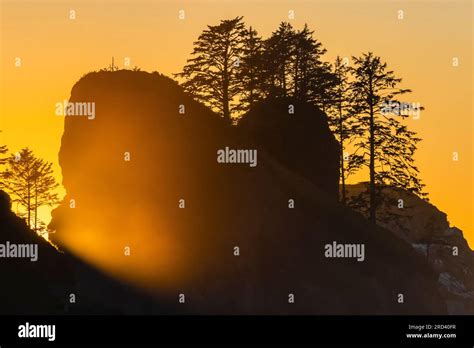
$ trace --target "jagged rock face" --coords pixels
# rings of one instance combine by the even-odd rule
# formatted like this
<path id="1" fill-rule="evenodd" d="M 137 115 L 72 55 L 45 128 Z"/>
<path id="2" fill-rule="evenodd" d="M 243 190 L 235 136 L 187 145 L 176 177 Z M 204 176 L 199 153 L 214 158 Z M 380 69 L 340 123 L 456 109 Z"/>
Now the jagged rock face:
<path id="1" fill-rule="evenodd" d="M 338 144 L 329 128 L 325 113 L 308 103 L 303 103 L 291 98 L 269 98 L 259 103 L 240 120 L 239 127 L 242 131 L 243 135 L 251 144 L 266 151 L 283 164 L 303 176 L 335 200 L 337 200 L 339 179 L 339 163 Z"/>
<path id="2" fill-rule="evenodd" d="M 459 229 L 453 227 L 448 229 L 440 236 L 434 236 L 430 239 L 425 239 L 423 244 L 426 249 L 426 256 L 435 269 L 439 274 L 438 280 L 441 287 L 442 294 L 447 298 L 448 308 L 451 314 L 474 314 L 474 253 L 470 248 Z"/>
<path id="3" fill-rule="evenodd" d="M 445 308 L 436 286 L 436 276 L 423 258 L 397 237 L 371 226 L 360 216 L 334 202 L 333 188 L 322 190 L 319 181 L 301 170 L 303 162 L 287 162 L 279 152 L 281 148 L 258 147 L 258 165 L 253 167 L 245 163 L 218 163 L 217 152 L 225 148 L 247 149 L 253 147 L 252 136 L 245 137 L 246 128 L 230 127 L 211 111 L 191 99 L 172 81 L 159 75 L 141 72 L 120 71 L 89 74 L 79 81 L 72 90 L 71 101 L 92 101 L 96 103 L 96 118 L 92 120 L 67 116 L 59 157 L 67 195 L 62 205 L 54 212 L 52 226 L 56 231 L 56 240 L 114 276 L 147 289 L 153 295 L 158 292 L 169 303 L 177 303 L 179 294 L 185 295 L 185 305 L 179 306 L 181 312 L 212 314 L 400 314 L 444 313 Z M 335 259 L 325 258 L 325 245 L 334 241 L 341 243 L 364 243 L 366 252 L 364 263 L 347 258 Z M 329 187 L 337 181 L 337 169 L 328 182 Z M 405 302 L 399 305 L 396 295 L 404 293 Z M 295 303 L 288 303 L 290 293 L 295 295 Z M 317 161 L 317 154 L 304 160 Z M 185 114 L 179 114 L 180 105 L 184 106 Z M 289 199 L 294 200 L 294 208 L 289 208 Z M 124 153 L 129 153 L 130 161 L 125 160 Z M 315 134 L 325 133 L 314 129 Z"/>
<path id="4" fill-rule="evenodd" d="M 382 221 L 378 222 L 399 237 L 411 244 L 415 250 L 425 257 L 438 275 L 438 283 L 442 294 L 448 306 L 450 314 L 474 314 L 474 253 L 463 236 L 462 231 L 455 227 L 450 227 L 445 213 L 439 210 L 433 205 L 408 192 L 398 189 L 390 189 L 389 194 L 397 199 L 402 199 L 405 207 L 400 210 L 398 206 L 384 207 L 385 211 L 381 211 L 380 216 L 389 211 L 398 213 L 402 217 L 394 221 L 386 222 Z M 353 195 L 361 191 L 365 185 L 358 184 L 348 186 L 348 192 Z"/>

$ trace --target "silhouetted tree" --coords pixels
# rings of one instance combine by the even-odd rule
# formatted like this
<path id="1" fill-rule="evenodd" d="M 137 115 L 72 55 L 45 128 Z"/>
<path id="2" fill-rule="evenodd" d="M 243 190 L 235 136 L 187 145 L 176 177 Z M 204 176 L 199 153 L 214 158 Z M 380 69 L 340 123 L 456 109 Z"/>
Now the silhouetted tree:
<path id="1" fill-rule="evenodd" d="M 326 49 L 313 37 L 314 31 L 309 30 L 308 26 L 305 24 L 304 28 L 296 33 L 295 38 L 295 45 L 293 61 L 293 82 L 294 90 L 293 95 L 298 99 L 304 101 L 309 101 L 321 107 L 323 101 L 329 99 L 325 94 L 335 83 L 335 78 L 331 71 L 331 65 L 321 60 L 322 56 L 326 53 Z"/>
<path id="2" fill-rule="evenodd" d="M 201 33 L 194 45 L 192 56 L 184 67 L 182 72 L 174 75 L 183 80 L 182 85 L 186 91 L 199 101 L 211 107 L 227 119 L 231 120 L 235 113 L 248 111 L 255 103 L 267 97 L 294 97 L 299 100 L 315 104 L 324 110 L 330 101 L 330 91 L 335 83 L 335 78 L 331 71 L 331 65 L 321 60 L 326 51 L 313 36 L 314 32 L 306 25 L 301 31 L 296 31 L 290 23 L 282 22 L 267 40 L 263 40 L 252 27 L 246 29 L 241 16 L 234 19 L 221 21 L 219 25 L 209 27 Z"/>
<path id="3" fill-rule="evenodd" d="M 418 170 L 414 163 L 413 156 L 417 147 L 417 143 L 422 139 L 416 138 L 416 133 L 407 129 L 397 118 L 403 119 L 408 116 L 399 113 L 387 112 L 386 105 L 400 103 L 395 97 L 412 91 L 408 89 L 401 89 L 396 86 L 403 80 L 395 77 L 394 72 L 387 69 L 387 64 L 381 62 L 380 58 L 370 52 L 358 57 L 352 57 L 354 65 L 351 69 L 354 79 L 351 85 L 354 111 L 357 115 L 357 125 L 364 133 L 356 145 L 356 153 L 363 156 L 364 164 L 368 167 L 370 176 L 368 217 L 372 223 L 376 224 L 376 209 L 384 186 L 399 187 L 421 196 L 425 195 L 422 191 L 423 185 L 418 177 Z"/>
<path id="4" fill-rule="evenodd" d="M 313 37 L 314 31 L 311 31 L 306 24 L 302 30 L 296 31 L 290 23 L 282 22 L 279 27 L 264 43 L 264 53 L 262 57 L 259 80 L 263 83 L 262 89 L 265 91 L 265 95 L 280 96 L 292 96 L 301 101 L 310 102 L 319 106 L 330 99 L 330 96 L 325 94 L 334 86 L 334 77 L 331 72 L 330 64 L 321 60 L 326 51 L 318 41 Z"/>
<path id="5" fill-rule="evenodd" d="M 335 87 L 337 83 L 337 79 L 331 71 L 331 66 L 328 62 L 323 62 L 312 71 L 311 77 L 309 80 L 309 101 L 320 108 L 322 111 L 326 112 L 331 105 L 333 98 L 333 92 Z"/>
<path id="6" fill-rule="evenodd" d="M 242 83 L 242 89 L 240 97 L 240 103 L 243 111 L 247 111 L 257 102 L 264 98 L 264 93 L 261 80 L 262 72 L 265 68 L 263 61 L 264 48 L 262 39 L 254 29 L 251 27 L 245 31 L 243 45 L 243 57 L 239 77 Z"/>
<path id="7" fill-rule="evenodd" d="M 174 75 L 185 79 L 182 85 L 186 91 L 205 104 L 216 110 L 226 119 L 230 121 L 233 111 L 239 109 L 234 100 L 242 89 L 242 84 L 238 76 L 241 62 L 244 52 L 244 39 L 246 32 L 241 16 L 230 20 L 222 20 L 219 25 L 210 26 L 201 33 L 194 45 L 192 56 L 187 62 L 182 72 Z"/>
<path id="8" fill-rule="evenodd" d="M 108 66 L 107 71 L 117 71 L 118 69 L 118 68 L 114 63 L 114 57 L 112 57 L 111 64 Z"/>
<path id="9" fill-rule="evenodd" d="M 4 187 L 11 195 L 14 202 L 18 202 L 26 211 L 27 223 L 30 228 L 33 227 L 36 231 L 38 224 L 38 208 L 45 205 L 52 206 L 58 203 L 58 196 L 54 191 L 58 185 L 53 175 L 52 164 L 35 157 L 33 153 L 30 149 L 26 148 L 20 151 L 18 156 L 13 154 L 6 160 L 6 169 L 2 174 L 2 178 L 4 182 Z M 34 223 L 32 223 L 32 216 L 34 213 Z"/>
<path id="10" fill-rule="evenodd" d="M 354 153 L 350 154 L 346 151 L 346 147 L 358 136 L 362 135 L 357 123 L 355 123 L 351 100 L 352 99 L 349 80 L 349 67 L 345 64 L 339 56 L 337 56 L 334 65 L 333 75 L 335 79 L 333 87 L 330 91 L 330 98 L 331 100 L 326 109 L 330 127 L 336 138 L 339 143 L 340 175 L 341 188 L 340 191 L 340 201 L 346 205 L 346 181 L 348 177 L 359 169 L 363 163 L 363 156 Z"/>
<path id="11" fill-rule="evenodd" d="M 262 80 L 266 83 L 264 88 L 268 95 L 277 96 L 288 96 L 292 81 L 291 80 L 291 72 L 292 60 L 295 48 L 295 40 L 296 32 L 290 23 L 282 22 L 277 29 L 264 43 L 265 52 L 264 57 L 264 62 L 265 70 L 262 71 Z"/>

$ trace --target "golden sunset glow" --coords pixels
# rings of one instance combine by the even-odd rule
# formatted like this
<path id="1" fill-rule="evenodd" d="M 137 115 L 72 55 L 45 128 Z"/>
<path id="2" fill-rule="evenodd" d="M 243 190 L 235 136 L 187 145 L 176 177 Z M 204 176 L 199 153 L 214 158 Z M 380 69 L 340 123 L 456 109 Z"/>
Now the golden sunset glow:
<path id="1" fill-rule="evenodd" d="M 169 76 L 180 71 L 189 57 L 193 43 L 203 29 L 224 19 L 240 16 L 264 37 L 268 37 L 281 21 L 288 21 L 288 10 L 295 10 L 295 19 L 289 21 L 299 30 L 306 22 L 327 50 L 326 60 L 333 62 L 336 56 L 348 57 L 370 51 L 380 56 L 403 82 L 402 86 L 414 90 L 404 98 L 409 102 L 420 102 L 425 108 L 419 120 L 409 120 L 408 124 L 423 140 L 416 155 L 416 161 L 431 202 L 448 215 L 449 223 L 462 229 L 470 245 L 474 245 L 473 203 L 473 179 L 472 38 L 472 5 L 471 1 L 301 1 L 100 1 L 15 1 L 1 0 L 1 22 L 0 123 L 0 145 L 5 144 L 13 153 L 28 145 L 39 157 L 53 163 L 58 182 L 63 181 L 58 156 L 65 118 L 55 115 L 55 104 L 69 99 L 72 86 L 86 73 L 108 67 L 113 57 L 119 68 L 132 68 L 136 66 L 145 71 L 157 71 Z M 111 257 L 112 253 L 119 253 L 126 242 L 124 235 L 115 236 L 112 244 L 84 226 L 65 237 L 64 243 L 85 258 L 118 274 L 124 271 L 141 282 L 159 269 L 163 270 L 162 278 L 169 280 L 179 274 L 180 250 L 176 249 L 176 242 L 155 231 L 166 230 L 166 224 L 158 220 L 154 226 L 136 226 L 143 212 L 136 210 L 129 213 L 121 222 L 123 231 L 138 229 L 146 232 L 133 241 L 147 245 L 158 245 L 162 256 L 149 263 L 145 253 L 133 255 L 132 264 L 119 256 Z M 368 180 L 367 174 L 362 172 L 350 178 L 350 183 Z M 49 208 L 42 208 L 40 217 L 47 222 L 51 219 Z M 185 10 L 185 20 L 179 20 L 179 10 Z M 459 153 L 459 161 L 453 161 L 453 152 Z M 404 17 L 401 21 L 398 17 L 398 10 L 403 10 Z M 21 58 L 21 67 L 14 66 L 17 58 Z M 125 58 L 130 58 L 130 67 L 124 66 Z M 453 58 L 458 58 L 459 66 L 453 66 Z M 75 11 L 75 19 L 70 19 L 70 10 Z M 161 263 L 176 267 L 160 267 Z M 135 274 L 133 270 L 140 269 L 141 274 Z"/>

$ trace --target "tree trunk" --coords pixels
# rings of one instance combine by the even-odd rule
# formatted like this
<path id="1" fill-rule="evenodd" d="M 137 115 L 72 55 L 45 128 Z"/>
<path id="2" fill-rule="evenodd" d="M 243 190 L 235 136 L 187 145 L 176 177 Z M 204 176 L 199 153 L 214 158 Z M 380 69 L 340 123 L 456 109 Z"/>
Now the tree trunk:
<path id="1" fill-rule="evenodd" d="M 281 77 L 282 79 L 283 95 L 285 97 L 287 96 L 287 92 L 286 79 L 286 69 L 284 63 L 282 66 L 282 75 Z"/>
<path id="2" fill-rule="evenodd" d="M 298 88 L 299 84 L 299 56 L 297 53 L 296 58 L 295 64 L 294 81 L 294 97 L 297 98 L 300 96 L 298 94 L 299 92 Z"/>
<path id="3" fill-rule="evenodd" d="M 35 179 L 35 207 L 34 205 L 35 212 L 35 216 L 34 229 L 36 233 L 37 231 L 37 223 L 38 219 L 37 218 L 38 210 L 37 197 L 38 199 L 37 186 L 37 182 Z"/>
<path id="4" fill-rule="evenodd" d="M 227 86 L 225 91 L 224 89 L 223 98 L 223 115 L 225 119 L 229 121 L 231 120 L 229 106 L 228 88 Z"/>
<path id="5" fill-rule="evenodd" d="M 370 79 L 370 94 L 369 98 L 370 108 L 370 160 L 369 164 L 370 178 L 370 188 L 369 186 L 370 194 L 369 220 L 372 224 L 376 224 L 376 201 L 375 164 L 375 127 L 374 120 L 373 99 L 372 82 Z"/>
<path id="6" fill-rule="evenodd" d="M 230 116 L 229 103 L 229 79 L 228 62 L 228 58 L 227 55 L 224 59 L 223 76 L 223 96 L 222 100 L 223 106 L 223 114 L 224 118 L 230 122 L 231 118 Z"/>
<path id="7" fill-rule="evenodd" d="M 27 203 L 27 224 L 30 229 L 31 227 L 31 191 L 30 185 L 28 182 L 27 190 L 28 188 Z"/>
<path id="8" fill-rule="evenodd" d="M 341 201 L 344 206 L 346 203 L 345 176 L 344 159 L 344 148 L 343 143 L 344 139 L 343 134 L 343 125 L 342 110 L 341 101 L 339 101 L 339 121 L 340 143 L 340 159 L 341 171 L 340 169 L 341 175 L 341 190 L 342 188 L 341 195 Z"/>

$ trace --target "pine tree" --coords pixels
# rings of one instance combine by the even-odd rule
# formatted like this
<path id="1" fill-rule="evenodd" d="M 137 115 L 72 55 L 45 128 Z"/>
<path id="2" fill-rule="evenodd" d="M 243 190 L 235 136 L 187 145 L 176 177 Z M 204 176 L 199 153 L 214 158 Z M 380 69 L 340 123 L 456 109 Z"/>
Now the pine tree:
<path id="1" fill-rule="evenodd" d="M 52 164 L 36 157 L 30 149 L 26 148 L 20 151 L 18 156 L 13 154 L 6 160 L 6 170 L 1 174 L 4 184 L 4 188 L 11 194 L 13 202 L 17 202 L 25 210 L 27 223 L 30 228 L 38 229 L 38 208 L 45 205 L 52 206 L 58 203 L 58 197 L 54 190 L 59 186 L 56 181 L 53 175 Z"/>
<path id="2" fill-rule="evenodd" d="M 182 85 L 186 91 L 198 100 L 209 106 L 231 123 L 233 112 L 238 110 L 239 106 L 236 98 L 242 90 L 242 84 L 238 77 L 241 61 L 244 51 L 244 39 L 246 30 L 243 21 L 243 17 L 237 17 L 230 20 L 222 20 L 218 25 L 210 26 L 199 35 L 198 40 L 194 42 L 193 57 L 189 59 L 182 72 L 174 75 L 184 79 Z"/>
<path id="3" fill-rule="evenodd" d="M 328 115 L 329 125 L 339 144 L 340 174 L 340 199 L 341 203 L 346 204 L 346 181 L 348 177 L 359 169 L 363 163 L 363 157 L 355 153 L 349 154 L 346 148 L 356 137 L 361 135 L 360 130 L 355 121 L 351 101 L 351 93 L 349 79 L 349 67 L 345 64 L 339 56 L 337 56 L 334 65 L 333 73 L 335 78 L 335 82 L 330 94 L 330 102 L 326 111 Z"/>
<path id="4" fill-rule="evenodd" d="M 292 97 L 302 101 L 311 102 L 318 105 L 330 97 L 322 95 L 334 85 L 334 77 L 331 72 L 331 65 L 321 60 L 326 51 L 318 41 L 313 37 L 314 31 L 310 30 L 306 23 L 302 30 L 296 31 L 290 23 L 282 22 L 277 29 L 264 43 L 264 54 L 263 52 L 259 79 L 262 83 L 262 89 L 265 96 Z"/>
<path id="5" fill-rule="evenodd" d="M 245 33 L 244 37 L 243 56 L 239 77 L 242 83 L 242 91 L 240 97 L 241 111 L 247 111 L 257 102 L 264 98 L 264 92 L 262 88 L 261 78 L 262 72 L 265 68 L 263 61 L 264 48 L 262 39 L 254 29 L 251 26 Z"/>
<path id="6" fill-rule="evenodd" d="M 293 75 L 292 77 L 294 90 L 293 95 L 299 100 L 312 102 L 320 107 L 320 101 L 328 99 L 324 97 L 324 92 L 329 89 L 335 84 L 335 79 L 331 72 L 331 68 L 330 64 L 321 60 L 326 51 L 322 44 L 313 37 L 314 31 L 311 31 L 305 23 L 304 28 L 296 33 L 294 43 L 295 44 L 293 62 Z"/>
<path id="7" fill-rule="evenodd" d="M 411 90 L 398 88 L 402 80 L 394 76 L 394 72 L 387 69 L 387 64 L 381 62 L 380 58 L 370 52 L 358 57 L 352 57 L 354 65 L 351 69 L 354 79 L 351 85 L 353 97 L 353 108 L 357 116 L 357 125 L 363 131 L 363 135 L 356 144 L 356 153 L 363 157 L 363 164 L 368 167 L 370 176 L 369 185 L 369 193 L 368 216 L 370 221 L 375 224 L 377 207 L 383 198 L 382 191 L 386 186 L 401 188 L 423 197 L 427 195 L 422 191 L 424 186 L 418 177 L 419 172 L 414 163 L 413 157 L 420 139 L 400 121 L 408 115 L 400 113 L 387 112 L 386 105 L 400 103 L 395 98 L 400 95 L 411 92 Z"/>
<path id="8" fill-rule="evenodd" d="M 262 73 L 266 74 L 262 77 L 265 82 L 265 86 L 266 94 L 279 97 L 285 97 L 290 94 L 291 86 L 291 72 L 292 60 L 295 49 L 295 42 L 296 32 L 290 23 L 282 22 L 277 29 L 264 43 L 265 52 L 263 57 L 265 69 Z"/>

